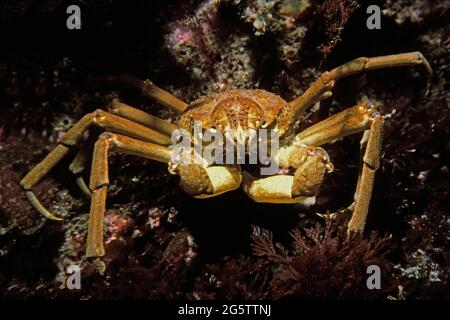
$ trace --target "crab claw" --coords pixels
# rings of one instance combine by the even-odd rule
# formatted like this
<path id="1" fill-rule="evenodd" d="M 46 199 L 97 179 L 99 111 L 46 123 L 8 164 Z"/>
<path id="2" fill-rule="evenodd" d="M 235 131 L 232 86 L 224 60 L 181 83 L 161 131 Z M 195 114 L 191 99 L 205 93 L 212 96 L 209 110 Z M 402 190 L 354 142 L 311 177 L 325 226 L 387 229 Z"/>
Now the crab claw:
<path id="1" fill-rule="evenodd" d="M 286 169 L 295 169 L 294 175 L 285 174 L 266 177 L 266 178 L 257 179 L 245 171 L 244 176 L 243 190 L 256 202 L 275 203 L 295 203 L 302 202 L 306 199 L 317 194 L 324 178 L 325 173 L 333 170 L 331 162 L 325 150 L 318 147 L 313 147 L 295 145 L 282 149 L 277 156 L 280 167 Z"/>
<path id="2" fill-rule="evenodd" d="M 266 177 L 267 178 L 257 179 L 249 173 L 244 171 L 243 174 L 243 188 L 250 198 L 256 202 L 269 203 L 297 203 L 307 198 L 302 196 L 294 196 L 292 193 L 292 187 L 294 183 L 294 177 L 290 175 L 278 175 Z"/>
<path id="3" fill-rule="evenodd" d="M 177 168 L 177 172 L 180 176 L 180 186 L 185 192 L 194 197 L 199 198 L 207 198 L 216 196 L 239 188 L 242 180 L 241 172 L 239 167 L 229 166 L 213 166 L 207 167 L 197 164 L 180 164 Z"/>

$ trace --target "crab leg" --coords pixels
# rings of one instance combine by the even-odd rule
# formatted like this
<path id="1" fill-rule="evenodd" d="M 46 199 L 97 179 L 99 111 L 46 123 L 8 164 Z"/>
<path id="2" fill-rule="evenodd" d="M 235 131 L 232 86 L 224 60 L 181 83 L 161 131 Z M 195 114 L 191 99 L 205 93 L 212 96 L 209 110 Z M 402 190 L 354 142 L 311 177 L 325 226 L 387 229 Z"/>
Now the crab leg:
<path id="1" fill-rule="evenodd" d="M 168 163 L 171 159 L 171 151 L 166 147 L 151 143 L 142 141 L 125 136 L 112 133 L 106 132 L 100 135 L 95 145 L 92 163 L 92 167 L 89 186 L 92 193 L 88 232 L 86 256 L 91 257 L 104 256 L 103 235 L 103 221 L 105 209 L 107 189 L 109 184 L 108 163 L 108 158 L 109 152 L 113 150 L 121 153 L 134 155 L 147 158 L 161 162 Z"/>
<path id="2" fill-rule="evenodd" d="M 390 55 L 369 58 L 365 57 L 361 57 L 353 60 L 324 73 L 300 96 L 289 102 L 296 115 L 299 116 L 318 101 L 324 98 L 332 95 L 331 90 L 335 83 L 335 81 L 344 77 L 366 71 L 384 68 L 423 65 L 429 74 L 431 74 L 432 70 L 426 58 L 419 52 L 411 52 L 409 53 L 405 53 Z"/>
<path id="3" fill-rule="evenodd" d="M 99 109 L 86 115 L 69 130 L 61 139 L 61 144 L 72 146 L 77 144 L 88 127 L 95 125 L 107 130 L 137 138 L 145 141 L 157 143 L 163 145 L 169 145 L 171 141 L 170 137 L 159 132 L 127 119 L 112 114 Z"/>
<path id="4" fill-rule="evenodd" d="M 153 129 L 166 135 L 171 136 L 172 132 L 177 129 L 177 126 L 167 121 L 147 113 L 141 110 L 132 107 L 124 103 L 120 102 L 115 98 L 112 103 L 111 113 L 130 120 L 145 126 Z"/>
<path id="5" fill-rule="evenodd" d="M 89 198 L 91 197 L 91 192 L 85 182 L 82 176 L 82 173 L 86 167 L 90 154 L 87 149 L 87 145 L 82 145 L 79 149 L 75 157 L 69 166 L 69 170 L 77 177 L 76 182 L 79 187 L 84 194 Z"/>
<path id="6" fill-rule="evenodd" d="M 325 173 L 332 171 L 332 166 L 325 151 L 321 148 L 296 145 L 295 144 L 281 149 L 276 156 L 280 167 L 285 168 L 294 168 L 296 172 L 292 175 L 276 175 L 264 178 L 257 179 L 248 173 L 244 171 L 242 188 L 254 202 L 276 203 L 297 203 L 302 201 L 311 196 L 313 196 L 319 192 L 319 188 L 323 181 Z"/>
<path id="7" fill-rule="evenodd" d="M 92 113 L 86 115 L 71 128 L 61 139 L 58 145 L 38 164 L 22 179 L 20 183 L 32 205 L 42 214 L 52 220 L 61 220 L 61 218 L 57 217 L 44 208 L 32 191 L 31 188 L 35 185 L 58 163 L 70 152 L 71 148 L 75 146 L 79 143 L 87 129 L 92 125 L 96 125 L 110 131 L 127 135 L 146 141 L 157 143 L 163 145 L 170 145 L 171 139 L 167 136 L 154 130 L 134 122 L 106 112 L 100 109 Z M 73 171 L 77 172 L 82 166 L 81 157 L 81 153 L 71 166 Z"/>
<path id="8" fill-rule="evenodd" d="M 373 119 L 370 129 L 366 131 L 361 142 L 361 147 L 365 147 L 365 152 L 362 161 L 362 168 L 358 180 L 357 186 L 354 197 L 355 202 L 352 217 L 348 224 L 348 230 L 355 232 L 362 232 L 364 228 L 371 198 L 375 174 L 380 165 L 381 149 L 382 137 L 383 121 L 382 117 L 379 115 Z"/>
<path id="9" fill-rule="evenodd" d="M 348 135 L 363 131 L 365 131 L 361 142 L 361 150 L 365 149 L 362 161 L 353 203 L 347 208 L 353 211 L 352 217 L 348 225 L 348 230 L 360 232 L 363 231 L 370 202 L 373 186 L 375 171 L 379 168 L 380 160 L 383 120 L 381 115 L 373 109 L 368 108 L 368 103 L 363 103 L 345 110 L 327 119 L 316 124 L 297 135 L 295 142 L 318 146 Z"/>
<path id="10" fill-rule="evenodd" d="M 306 129 L 298 134 L 295 138 L 295 143 L 304 144 L 312 146 L 320 146 L 340 138 L 363 131 L 369 128 L 371 124 L 371 120 L 379 113 L 374 109 L 369 107 L 369 102 L 364 102 L 347 109 L 324 120 Z"/>
<path id="11" fill-rule="evenodd" d="M 126 86 L 137 88 L 144 96 L 148 96 L 167 107 L 168 107 L 179 113 L 183 112 L 188 108 L 188 104 L 181 100 L 176 97 L 170 93 L 158 87 L 149 80 L 143 81 L 131 75 L 127 74 L 121 74 L 123 75 L 100 77 L 95 77 L 99 79 L 104 79 L 110 82 L 118 82 Z"/>
<path id="12" fill-rule="evenodd" d="M 171 136 L 173 131 L 177 128 L 174 124 L 160 118 L 152 115 L 121 102 L 117 99 L 113 99 L 111 107 L 109 111 L 113 114 L 140 124 L 167 135 Z M 87 151 L 87 147 L 80 147 L 79 151 L 69 167 L 70 170 L 77 176 L 76 181 L 79 187 L 86 196 L 90 197 L 91 193 L 81 174 L 85 169 L 87 162 L 91 155 Z M 90 143 L 86 143 L 86 145 L 90 145 Z"/>

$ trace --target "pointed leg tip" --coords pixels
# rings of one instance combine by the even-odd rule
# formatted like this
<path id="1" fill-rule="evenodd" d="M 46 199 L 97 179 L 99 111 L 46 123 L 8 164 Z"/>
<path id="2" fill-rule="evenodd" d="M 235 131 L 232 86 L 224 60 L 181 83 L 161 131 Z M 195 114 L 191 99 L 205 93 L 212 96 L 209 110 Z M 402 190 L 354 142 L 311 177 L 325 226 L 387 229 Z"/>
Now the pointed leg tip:
<path id="1" fill-rule="evenodd" d="M 76 179 L 76 182 L 78 186 L 83 193 L 87 198 L 91 198 L 92 197 L 92 193 L 82 176 L 78 176 Z"/>
<path id="2" fill-rule="evenodd" d="M 60 217 L 54 215 L 49 212 L 49 214 L 45 216 L 49 219 L 55 221 L 63 221 L 64 219 Z"/>
<path id="3" fill-rule="evenodd" d="M 25 193 L 27 197 L 31 204 L 36 210 L 47 218 L 54 221 L 61 221 L 64 219 L 53 214 L 45 208 L 37 198 L 35 194 L 30 190 L 26 190 Z"/>

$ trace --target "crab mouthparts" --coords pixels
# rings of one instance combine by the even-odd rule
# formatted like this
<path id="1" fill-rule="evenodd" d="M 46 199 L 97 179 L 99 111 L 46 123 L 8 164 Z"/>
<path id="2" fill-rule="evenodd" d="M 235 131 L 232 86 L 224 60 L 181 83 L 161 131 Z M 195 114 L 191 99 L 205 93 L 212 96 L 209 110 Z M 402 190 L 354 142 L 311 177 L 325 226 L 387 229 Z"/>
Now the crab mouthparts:
<path id="1" fill-rule="evenodd" d="M 244 148 L 250 150 L 254 149 L 256 150 L 263 144 L 270 145 L 271 137 L 265 134 L 261 135 L 259 130 L 251 129 L 244 129 L 240 128 L 233 130 L 233 129 L 225 131 L 224 135 L 225 137 L 224 142 L 234 146 L 236 148 Z"/>
<path id="2" fill-rule="evenodd" d="M 255 143 L 258 141 L 251 141 L 250 136 L 252 135 L 256 136 L 256 132 L 257 131 L 253 130 L 253 134 L 249 130 L 245 130 L 240 127 L 236 130 L 231 130 L 226 132 L 225 135 L 227 139 L 232 141 L 235 143 L 240 144 Z"/>

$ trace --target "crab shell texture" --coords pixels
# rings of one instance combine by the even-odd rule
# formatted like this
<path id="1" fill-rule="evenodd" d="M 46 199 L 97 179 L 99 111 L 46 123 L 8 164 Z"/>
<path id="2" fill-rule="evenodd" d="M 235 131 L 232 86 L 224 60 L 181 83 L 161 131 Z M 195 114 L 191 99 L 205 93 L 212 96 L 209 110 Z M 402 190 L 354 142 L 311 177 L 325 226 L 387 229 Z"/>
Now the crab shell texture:
<path id="1" fill-rule="evenodd" d="M 179 123 L 179 127 L 192 132 L 195 120 L 201 122 L 202 130 L 216 129 L 222 132 L 229 132 L 235 139 L 239 133 L 249 130 L 258 130 L 261 128 L 266 128 L 276 130 L 279 137 L 282 137 L 288 132 L 293 121 L 293 113 L 287 102 L 279 96 L 261 89 L 256 89 L 252 90 L 229 90 L 225 92 L 204 96 L 194 101 L 190 104 L 188 109 L 181 117 Z"/>

